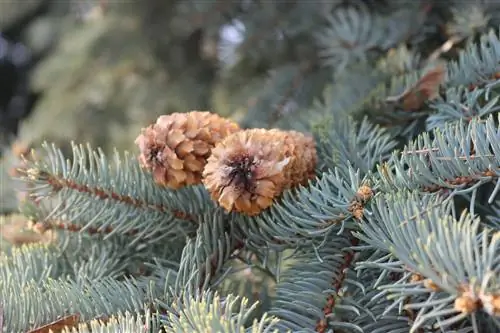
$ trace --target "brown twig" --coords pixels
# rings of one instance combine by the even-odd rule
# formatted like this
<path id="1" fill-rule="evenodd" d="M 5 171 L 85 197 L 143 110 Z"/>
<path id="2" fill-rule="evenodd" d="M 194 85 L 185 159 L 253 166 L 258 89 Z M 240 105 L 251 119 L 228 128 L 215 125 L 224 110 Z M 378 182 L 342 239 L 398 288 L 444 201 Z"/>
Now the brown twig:
<path id="1" fill-rule="evenodd" d="M 169 213 L 179 219 L 191 222 L 191 223 L 198 224 L 196 217 L 186 212 L 175 209 L 169 209 L 162 205 L 153 205 L 130 196 L 124 195 L 114 192 L 110 192 L 98 187 L 93 187 L 76 183 L 72 180 L 62 178 L 47 172 L 43 172 L 33 169 L 29 169 L 24 171 L 28 176 L 34 177 L 45 182 L 51 186 L 56 193 L 64 188 L 68 188 L 78 192 L 93 195 L 103 200 L 109 200 L 109 199 L 135 207 L 145 209 L 150 209 L 165 213 Z"/>
<path id="2" fill-rule="evenodd" d="M 50 223 L 43 223 L 39 222 L 35 223 L 34 228 L 38 233 L 44 234 L 48 230 L 62 230 L 72 232 L 80 232 L 84 227 L 78 224 L 68 223 L 64 221 L 60 221 L 54 222 L 51 221 Z M 115 230 L 113 228 L 108 226 L 109 227 L 89 227 L 85 228 L 85 232 L 91 235 L 102 234 L 109 234 Z M 138 234 L 140 230 L 133 229 L 124 233 L 125 235 L 132 236 Z"/>
<path id="3" fill-rule="evenodd" d="M 499 176 L 495 174 L 492 170 L 487 170 L 476 175 L 464 176 L 458 176 L 452 179 L 445 179 L 444 181 L 447 185 L 452 186 L 463 186 L 461 185 L 467 186 L 472 185 L 478 182 L 478 177 L 484 177 L 499 178 Z M 449 189 L 440 185 L 431 185 L 427 186 L 423 186 L 422 191 L 431 193 Z"/>
<path id="4" fill-rule="evenodd" d="M 299 70 L 297 73 L 292 79 L 289 86 L 283 95 L 283 96 L 274 109 L 269 121 L 270 127 L 274 125 L 285 112 L 283 111 L 289 101 L 292 100 L 298 90 L 303 83 L 306 76 L 313 70 L 314 66 L 311 62 L 305 62 L 299 65 Z"/>
<path id="5" fill-rule="evenodd" d="M 24 216 L 18 215 L 12 215 L 7 217 L 10 221 L 0 226 L 0 241 L 4 240 L 11 244 L 15 246 L 19 246 L 27 244 L 38 243 L 43 243 L 47 244 L 52 242 L 56 239 L 55 234 L 51 233 L 38 233 L 32 232 L 28 230 L 29 226 L 29 222 Z"/>
<path id="6" fill-rule="evenodd" d="M 325 317 L 329 315 L 333 312 L 336 305 L 336 298 L 340 289 L 341 289 L 343 285 L 349 268 L 352 264 L 354 260 L 355 255 L 356 254 L 350 251 L 346 251 L 343 257 L 342 264 L 339 270 L 340 274 L 332 280 L 332 286 L 336 293 L 328 295 L 326 300 L 326 304 L 323 308 L 323 312 Z M 316 324 L 315 331 L 321 333 L 326 333 L 329 327 L 328 323 L 326 319 L 320 319 Z M 350 241 L 352 246 L 357 246 L 360 240 L 352 236 Z"/>
<path id="7" fill-rule="evenodd" d="M 465 160 L 471 160 L 479 158 L 490 158 L 495 156 L 494 154 L 480 155 L 472 154 L 468 156 L 447 156 L 435 157 L 436 160 L 450 161 L 454 159 Z M 431 152 L 436 153 L 440 151 L 440 149 L 438 148 L 425 148 L 423 149 L 399 152 L 403 156 L 419 155 L 423 155 L 428 156 Z"/>

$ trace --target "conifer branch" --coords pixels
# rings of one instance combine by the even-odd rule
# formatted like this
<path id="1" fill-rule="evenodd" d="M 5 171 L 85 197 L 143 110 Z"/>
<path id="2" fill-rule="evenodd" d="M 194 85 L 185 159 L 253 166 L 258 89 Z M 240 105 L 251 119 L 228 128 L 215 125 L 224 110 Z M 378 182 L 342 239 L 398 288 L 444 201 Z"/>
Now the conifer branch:
<path id="1" fill-rule="evenodd" d="M 448 75 L 444 86 L 449 87 L 467 86 L 471 90 L 479 86 L 488 88 L 496 85 L 498 79 L 497 74 L 500 70 L 499 62 L 500 60 L 500 53 L 497 51 L 500 46 L 500 41 L 498 37 L 498 33 L 491 30 L 488 34 L 482 35 L 478 43 L 469 43 L 464 50 L 460 50 L 458 60 L 453 60 L 448 63 Z"/>
<path id="2" fill-rule="evenodd" d="M 412 323 L 411 319 L 399 308 L 395 306 L 393 301 L 389 298 L 387 293 L 383 293 L 378 290 L 380 282 L 394 283 L 396 281 L 389 281 L 384 271 L 378 271 L 379 275 L 375 277 L 373 273 L 374 268 L 372 267 L 372 272 L 365 271 L 357 276 L 357 280 L 370 280 L 371 282 L 368 286 L 364 285 L 365 288 L 360 288 L 352 290 L 348 295 L 344 295 L 344 302 L 350 302 L 355 304 L 355 307 L 359 309 L 358 315 L 353 314 L 345 319 L 360 327 L 363 332 L 396 332 L 405 333 L 410 330 Z"/>
<path id="3" fill-rule="evenodd" d="M 81 333 L 106 333 L 117 332 L 126 333 L 161 332 L 161 324 L 157 318 L 151 314 L 151 311 L 147 310 L 142 314 L 135 313 L 128 311 L 121 311 L 114 315 L 107 318 L 97 318 L 87 322 L 79 323 L 75 329 Z M 58 333 L 74 333 L 74 328 L 64 328 Z"/>
<path id="4" fill-rule="evenodd" d="M 470 92 L 466 87 L 460 86 L 461 87 L 447 89 L 445 96 L 434 102 L 430 106 L 435 112 L 426 119 L 426 126 L 427 130 L 432 130 L 436 128 L 444 129 L 445 125 L 461 120 L 468 123 L 474 119 L 483 119 L 490 115 L 500 110 L 498 106 L 499 94 L 490 88 L 477 88 Z"/>
<path id="5" fill-rule="evenodd" d="M 19 171 L 23 177 L 23 180 L 27 180 L 35 182 L 43 182 L 52 187 L 52 193 L 56 193 L 64 189 L 68 189 L 71 190 L 94 197 L 99 200 L 112 200 L 123 204 L 127 206 L 131 206 L 135 208 L 154 210 L 163 213 L 171 213 L 175 218 L 197 224 L 196 218 L 191 214 L 175 209 L 170 209 L 164 205 L 156 204 L 150 204 L 137 198 L 135 198 L 112 191 L 106 190 L 100 187 L 77 183 L 73 180 L 64 178 L 60 175 L 51 174 L 37 169 L 32 168 L 28 169 L 20 169 Z M 69 227 L 70 232 L 79 230 L 78 227 Z M 105 230 L 102 231 L 107 234 L 113 230 L 109 227 Z M 88 233 L 96 233 L 90 230 L 96 230 L 91 228 L 86 230 Z M 33 193 L 36 201 L 42 198 L 40 197 L 36 198 L 36 193 Z M 137 233 L 135 229 L 132 233 Z"/>
<path id="6" fill-rule="evenodd" d="M 138 140 L 141 164 L 129 153 L 107 157 L 101 150 L 74 145 L 69 161 L 58 148 L 46 144 L 19 170 L 29 199 L 20 208 L 38 230 L 54 228 L 55 240 L 46 245 L 2 248 L 0 259 L 0 328 L 14 333 L 58 329 L 65 322 L 84 333 L 160 331 L 169 332 L 303 332 L 416 333 L 445 331 L 489 333 L 500 331 L 500 293 L 500 178 L 500 41 L 497 29 L 464 44 L 462 40 L 498 23 L 500 6 L 489 0 L 475 6 L 477 11 L 466 11 L 457 0 L 446 5 L 408 0 L 384 1 L 383 8 L 366 2 L 322 1 L 316 4 L 218 0 L 205 1 L 175 0 L 173 5 L 154 7 L 170 29 L 161 41 L 193 45 L 182 60 L 170 51 L 166 66 L 173 70 L 190 61 L 189 51 L 198 57 L 200 36 L 206 32 L 215 39 L 230 23 L 240 34 L 216 51 L 231 51 L 236 61 L 200 79 L 217 82 L 217 94 L 230 97 L 235 109 L 249 109 L 241 125 L 230 126 L 239 134 L 242 127 L 281 127 L 310 133 L 312 121 L 319 164 L 311 163 L 307 171 L 310 182 L 260 199 L 245 182 L 255 170 L 246 171 L 238 185 L 245 183 L 244 196 L 230 190 L 221 200 L 219 185 L 227 189 L 226 181 L 214 181 L 235 176 L 223 162 L 208 172 L 217 176 L 207 183 L 206 158 L 217 154 L 204 144 L 217 136 L 197 112 L 185 123 L 174 117 L 181 131 L 175 134 L 168 117 L 161 120 L 157 130 Z M 238 273 L 245 254 L 256 256 L 244 263 L 261 266 L 250 279 Z M 447 64 L 424 72 L 440 56 L 462 47 L 461 51 L 446 54 Z M 182 83 L 198 90 L 200 77 L 181 76 Z M 254 150 L 270 151 L 267 141 L 279 141 L 283 138 L 263 136 L 262 145 Z M 454 30 L 445 37 L 440 29 L 454 20 Z M 263 69 L 271 71 L 267 85 L 261 87 Z M 263 301 L 250 305 L 233 294 Z M 268 166 L 257 171 L 272 171 L 278 162 L 271 158 Z M 238 97 L 255 95 L 253 106 Z M 294 144 L 292 156 L 307 156 Z M 245 87 L 228 87 L 235 80 Z M 260 274 L 274 277 L 256 281 Z"/>
<path id="7" fill-rule="evenodd" d="M 285 91 L 280 100 L 274 107 L 271 115 L 269 121 L 269 126 L 274 127 L 275 123 L 283 116 L 288 112 L 285 109 L 294 98 L 302 85 L 306 76 L 313 71 L 316 66 L 312 62 L 307 61 L 299 65 L 299 69 L 296 74 L 290 81 L 290 85 Z"/>
<path id="8" fill-rule="evenodd" d="M 216 210 L 202 215 L 203 221 L 198 228 L 196 238 L 189 239 L 183 251 L 175 287 L 178 295 L 186 291 L 193 294 L 197 294 L 210 288 L 214 288 L 221 282 L 215 280 L 217 276 L 223 276 L 228 273 L 224 271 L 226 262 L 231 259 L 234 252 L 239 250 L 243 247 L 244 243 L 235 237 L 234 230 L 235 216 L 231 215 L 227 216 L 220 210 Z"/>
<path id="9" fill-rule="evenodd" d="M 133 235 L 135 239 L 159 239 L 163 237 L 181 237 L 194 231 L 198 224 L 197 215 L 209 208 L 204 202 L 208 195 L 201 185 L 174 191 L 161 188 L 156 185 L 151 176 L 140 167 L 136 159 L 127 154 L 123 157 L 115 153 L 114 166 L 110 164 L 102 152 L 93 150 L 89 145 L 86 152 L 82 146 L 73 145 L 73 158 L 67 162 L 59 149 L 44 144 L 45 155 L 40 157 L 35 155 L 30 159 L 26 159 L 21 178 L 28 186 L 27 190 L 31 198 L 38 203 L 44 202 L 47 208 L 39 204 L 41 209 L 51 209 L 43 219 L 49 221 L 65 221 L 79 225 L 67 225 L 65 229 L 92 233 L 97 232 L 111 234 L 119 233 Z M 198 198 L 186 205 L 185 198 L 193 198 Z M 60 223 L 56 223 L 56 227 L 64 227 Z M 120 223 L 126 219 L 128 223 Z M 113 217 L 109 220 L 106 216 Z"/>
<path id="10" fill-rule="evenodd" d="M 445 34 L 451 38 L 454 36 L 466 38 L 473 38 L 478 33 L 483 33 L 495 22 L 498 17 L 498 5 L 495 1 L 485 0 L 480 1 L 466 2 L 456 1 L 453 7 L 451 8 L 452 16 L 451 22 L 445 27 Z"/>
<path id="11" fill-rule="evenodd" d="M 307 59 L 296 65 L 284 65 L 271 71 L 264 88 L 258 91 L 258 95 L 250 97 L 248 104 L 250 107 L 242 122 L 245 124 L 250 124 L 254 127 L 281 127 L 276 125 L 296 115 L 296 110 L 313 100 L 315 93 L 303 88 L 311 84 L 320 85 L 324 80 L 324 74 L 318 68 L 316 60 Z"/>
<path id="12" fill-rule="evenodd" d="M 423 196 L 415 194 L 398 194 L 379 197 L 373 207 L 373 213 L 361 227 L 364 234 L 356 234 L 360 239 L 399 258 L 404 265 L 404 269 L 412 273 L 416 272 L 426 278 L 388 284 L 380 288 L 394 294 L 395 302 L 411 310 L 419 310 L 411 331 L 414 332 L 419 328 L 432 323 L 433 328 L 451 326 L 469 315 L 473 323 L 477 318 L 474 314 L 478 311 L 482 311 L 491 316 L 495 316 L 496 307 L 492 303 L 499 288 L 498 282 L 490 276 L 499 270 L 493 258 L 497 254 L 500 242 L 499 234 L 485 228 L 479 231 L 479 220 L 463 213 L 457 221 L 451 217 L 451 201 L 444 201 L 436 196 Z M 403 304 L 409 295 L 415 298 L 412 304 Z M 440 242 L 434 241 L 439 234 L 445 238 Z M 416 221 L 408 223 L 401 222 L 411 219 L 412 215 Z M 419 206 L 423 206 L 427 214 L 422 214 Z"/>
<path id="13" fill-rule="evenodd" d="M 366 175 L 378 164 L 389 159 L 393 150 L 397 147 L 396 134 L 391 133 L 381 126 L 373 124 L 365 116 L 362 121 L 356 122 L 351 116 L 335 116 L 325 115 L 315 126 L 315 132 L 318 139 L 318 147 L 319 159 L 321 163 L 319 169 L 324 170 L 331 167 L 331 165 L 342 166 L 351 166 L 359 171 L 362 176 Z"/>
<path id="14" fill-rule="evenodd" d="M 352 167 L 343 167 L 325 173 L 314 182 L 310 183 L 308 187 L 299 187 L 294 190 L 285 191 L 282 197 L 278 200 L 268 209 L 254 217 L 241 216 L 242 222 L 237 226 L 245 234 L 254 246 L 261 246 L 265 245 L 278 248 L 286 246 L 295 246 L 299 244 L 320 243 L 324 241 L 325 235 L 342 230 L 350 225 L 353 214 L 349 210 L 359 188 L 363 186 L 363 181 L 360 177 L 359 172 L 355 172 Z M 276 243 L 277 239 L 282 244 Z"/>
<path id="15" fill-rule="evenodd" d="M 295 190 L 288 191 L 268 209 L 255 218 L 245 218 L 238 226 L 254 245 L 260 244 L 281 247 L 287 244 L 301 244 L 311 242 L 322 242 L 326 234 L 343 230 L 352 222 L 352 218 L 359 219 L 363 216 L 365 204 L 373 194 L 373 190 L 367 185 L 368 174 L 377 164 L 380 160 L 389 158 L 391 152 L 397 144 L 392 135 L 381 127 L 372 125 L 365 119 L 359 124 L 348 118 L 339 117 L 334 121 L 323 121 L 323 125 L 316 128 L 319 139 L 320 160 L 325 161 L 327 165 L 337 165 L 336 169 L 323 172 L 314 182 L 310 182 L 307 187 L 300 187 Z"/>
<path id="16" fill-rule="evenodd" d="M 208 269 L 203 267 L 200 273 L 201 276 L 205 276 L 207 280 L 211 280 L 218 272 L 219 274 L 218 270 L 224 263 L 219 262 L 221 261 L 219 252 L 215 252 L 210 256 L 209 263 L 210 263 Z M 244 242 L 240 240 L 236 240 L 228 252 L 231 255 L 226 259 L 229 259 L 238 254 L 244 247 Z M 199 286 L 199 290 L 202 291 L 204 287 L 204 283 L 200 282 Z"/>
<path id="17" fill-rule="evenodd" d="M 45 220 L 42 222 L 36 222 L 34 225 L 34 229 L 42 233 L 46 232 L 48 230 L 58 230 L 78 233 L 79 232 L 84 232 L 90 235 L 102 234 L 102 235 L 114 233 L 114 229 L 111 227 L 86 227 L 83 225 L 76 223 L 70 223 L 66 221 L 57 221 Z M 133 236 L 139 234 L 140 230 L 135 229 L 125 232 L 124 234 L 129 236 Z"/>
<path id="18" fill-rule="evenodd" d="M 421 24 L 418 19 L 425 14 L 425 9 L 418 8 L 418 14 L 412 13 L 407 9 L 401 10 L 386 16 L 370 12 L 365 4 L 361 3 L 350 6 L 342 7 L 330 14 L 325 15 L 330 26 L 316 36 L 318 45 L 322 49 L 319 54 L 324 60 L 324 64 L 334 67 L 334 73 L 343 72 L 350 63 L 365 63 L 377 57 L 373 54 L 378 54 L 401 42 L 409 39 L 415 30 L 415 27 Z M 399 24 L 398 30 L 385 28 L 391 24 Z"/>
<path id="19" fill-rule="evenodd" d="M 384 192 L 405 188 L 412 190 L 418 189 L 422 191 L 434 192 L 439 190 L 452 191 L 454 195 L 473 191 L 483 184 L 496 181 L 500 174 L 500 161 L 498 153 L 500 149 L 500 128 L 496 119 L 500 114 L 496 117 L 490 116 L 484 121 L 475 118 L 471 121 L 466 123 L 462 121 L 454 124 L 448 124 L 443 131 L 433 130 L 435 138 L 431 139 L 429 133 L 424 133 L 406 147 L 400 156 L 395 156 L 391 164 L 383 164 L 377 167 L 380 178 L 380 189 Z M 493 200 L 495 190 L 489 200 Z M 425 155 L 416 153 L 426 151 Z"/>
<path id="20" fill-rule="evenodd" d="M 105 277 L 99 281 L 92 281 L 92 283 L 82 283 L 63 278 L 52 280 L 45 280 L 38 284 L 30 281 L 23 285 L 23 290 L 7 289 L 2 298 L 9 306 L 4 313 L 5 327 L 9 328 L 11 332 L 25 332 L 31 329 L 35 329 L 51 323 L 60 318 L 61 314 L 65 315 L 78 313 L 82 321 L 88 321 L 106 316 L 110 316 L 120 311 L 141 312 L 145 310 L 143 304 L 148 302 L 148 296 L 156 296 L 154 295 L 147 295 L 146 291 L 141 290 L 134 285 L 132 281 L 117 281 L 108 277 Z M 0 285 L 1 290 L 6 287 L 4 285 Z M 71 313 L 67 313 L 70 308 Z"/>
<path id="21" fill-rule="evenodd" d="M 95 197 L 99 200 L 112 200 L 121 203 L 125 205 L 143 209 L 151 209 L 163 213 L 170 213 L 177 218 L 183 220 L 193 223 L 197 223 L 195 217 L 188 213 L 175 209 L 170 210 L 163 205 L 153 204 L 148 203 L 137 198 L 125 195 L 96 186 L 92 186 L 85 184 L 77 183 L 75 180 L 66 178 L 61 174 L 52 174 L 41 169 L 25 167 L 18 170 L 21 175 L 21 179 L 29 182 L 46 183 L 51 187 L 51 191 L 45 195 L 49 196 L 62 190 L 67 189 L 91 196 Z M 44 197 L 38 197 L 36 191 L 30 196 L 37 201 Z M 25 158 L 25 163 L 30 163 L 26 160 Z"/>
<path id="22" fill-rule="evenodd" d="M 340 291 L 344 284 L 345 279 L 347 275 L 346 271 L 350 269 L 354 262 L 355 254 L 351 251 L 347 250 L 344 254 L 342 259 L 342 263 L 339 269 L 340 273 L 336 275 L 333 279 L 332 284 L 334 293 L 328 295 L 326 300 L 326 304 L 323 308 L 323 312 L 326 318 L 330 315 L 335 311 L 339 291 Z M 315 329 L 317 333 L 326 333 L 329 328 L 328 320 L 324 319 L 322 319 L 317 322 Z M 356 247 L 359 243 L 359 239 L 351 236 L 351 246 Z M 346 233 L 350 234 L 350 230 L 346 230 Z"/>
<path id="23" fill-rule="evenodd" d="M 263 42 L 261 41 L 266 40 L 269 35 L 274 36 L 274 34 L 269 34 L 269 32 L 275 30 L 278 23 L 281 18 L 280 12 L 276 11 L 271 17 L 267 19 L 265 25 L 260 25 L 254 33 L 248 35 L 244 40 L 238 47 L 237 52 L 241 54 L 251 54 L 253 49 L 258 49 L 257 44 Z"/>
<path id="24" fill-rule="evenodd" d="M 294 265 L 281 275 L 276 287 L 276 299 L 268 313 L 281 319 L 278 326 L 281 331 L 289 331 L 312 332 L 316 330 L 320 331 L 327 328 L 335 328 L 352 330 L 361 332 L 357 325 L 342 321 L 342 316 L 339 312 L 349 312 L 354 315 L 359 313 L 355 307 L 346 305 L 340 308 L 337 304 L 335 313 L 325 313 L 325 294 L 332 295 L 332 280 L 342 284 L 346 282 L 344 269 L 349 256 L 345 257 L 345 253 L 351 245 L 350 241 L 344 235 L 338 236 L 329 235 L 328 240 L 329 246 L 316 249 L 308 247 L 299 250 L 294 257 Z M 334 294 L 339 290 L 333 290 Z"/>
<path id="25" fill-rule="evenodd" d="M 165 325 L 165 332 L 169 333 L 192 332 L 242 332 L 244 331 L 254 333 L 277 333 L 276 326 L 279 322 L 278 318 L 264 314 L 261 318 L 250 321 L 252 314 L 256 311 L 257 302 L 249 306 L 247 299 L 232 295 L 222 297 L 215 292 L 210 291 L 206 291 L 196 295 L 182 294 L 182 301 L 177 304 L 173 307 L 173 311 L 168 313 Z"/>

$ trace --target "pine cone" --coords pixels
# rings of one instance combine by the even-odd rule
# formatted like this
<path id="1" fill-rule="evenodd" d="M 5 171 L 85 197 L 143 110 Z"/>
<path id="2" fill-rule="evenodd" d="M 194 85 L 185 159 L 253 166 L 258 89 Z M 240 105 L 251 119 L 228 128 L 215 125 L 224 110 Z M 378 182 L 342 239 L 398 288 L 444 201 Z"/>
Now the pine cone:
<path id="1" fill-rule="evenodd" d="M 274 199 L 280 196 L 284 190 L 306 183 L 315 176 L 315 169 L 317 157 L 314 139 L 299 132 L 274 129 L 250 129 L 240 131 L 230 135 L 215 146 L 203 172 L 203 183 L 210 193 L 213 199 L 228 211 L 236 211 L 250 216 L 259 214 L 263 210 L 271 206 Z"/>
<path id="2" fill-rule="evenodd" d="M 216 114 L 200 111 L 193 111 L 186 113 L 175 113 L 160 116 L 155 123 L 144 129 L 135 141 L 141 152 L 139 159 L 142 166 L 152 172 L 155 182 L 161 185 L 174 189 L 201 183 L 202 173 L 211 150 L 214 146 L 228 135 L 240 130 L 237 124 Z"/>

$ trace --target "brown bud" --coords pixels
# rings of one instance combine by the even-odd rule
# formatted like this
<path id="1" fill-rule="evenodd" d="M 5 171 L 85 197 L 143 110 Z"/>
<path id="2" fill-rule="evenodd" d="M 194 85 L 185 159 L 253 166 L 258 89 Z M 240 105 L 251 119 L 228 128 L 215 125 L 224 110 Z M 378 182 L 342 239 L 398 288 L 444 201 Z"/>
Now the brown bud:
<path id="1" fill-rule="evenodd" d="M 469 292 L 465 292 L 460 296 L 455 299 L 454 305 L 454 309 L 462 313 L 469 314 L 476 311 L 480 308 L 480 302 L 476 296 L 473 293 Z"/>
<path id="2" fill-rule="evenodd" d="M 236 211 L 252 216 L 271 206 L 274 199 L 280 196 L 284 190 L 302 184 L 306 184 L 308 180 L 314 177 L 317 157 L 314 139 L 299 132 L 274 129 L 249 129 L 232 134 L 223 140 L 214 148 L 203 173 L 203 183 L 211 194 L 212 198 L 228 211 Z"/>
<path id="3" fill-rule="evenodd" d="M 418 282 L 419 282 L 423 280 L 424 280 L 424 278 L 421 274 L 417 273 L 415 273 L 411 275 L 409 280 L 410 280 L 411 283 Z"/>
<path id="4" fill-rule="evenodd" d="M 430 279 L 426 279 L 425 281 L 424 279 L 424 286 L 427 288 L 437 292 L 438 291 L 442 290 L 441 289 L 439 286 Z"/>
<path id="5" fill-rule="evenodd" d="M 240 130 L 237 124 L 216 114 L 199 111 L 192 111 L 187 113 L 175 113 L 160 116 L 155 123 L 144 129 L 135 141 L 141 152 L 139 159 L 142 166 L 152 172 L 155 182 L 164 186 L 174 189 L 201 183 L 202 172 L 213 147 L 228 135 Z"/>
<path id="6" fill-rule="evenodd" d="M 368 186 L 366 185 L 362 185 L 358 190 L 356 196 L 363 202 L 365 202 L 369 200 L 373 197 L 373 193 L 372 189 Z"/>
<path id="7" fill-rule="evenodd" d="M 348 211 L 352 214 L 355 219 L 360 220 L 364 217 L 364 206 L 359 202 L 355 200 L 354 201 L 353 200 L 348 208 Z"/>
<path id="8" fill-rule="evenodd" d="M 482 295 L 481 298 L 485 312 L 491 315 L 496 316 L 500 316 L 500 294 L 485 294 L 487 295 Z"/>

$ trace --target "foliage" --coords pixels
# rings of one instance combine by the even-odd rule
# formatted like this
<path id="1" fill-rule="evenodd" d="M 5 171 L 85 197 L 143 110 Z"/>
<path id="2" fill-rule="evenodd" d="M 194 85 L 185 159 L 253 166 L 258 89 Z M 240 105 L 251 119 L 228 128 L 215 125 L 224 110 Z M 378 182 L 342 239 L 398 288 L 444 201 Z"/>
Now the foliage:
<path id="1" fill-rule="evenodd" d="M 305 186 L 289 190 L 269 209 L 254 217 L 225 212 L 213 202 L 201 184 L 174 191 L 156 186 L 150 174 L 140 168 L 134 153 L 106 154 L 96 147 L 74 144 L 71 157 L 49 142 L 26 158 L 20 174 L 30 198 L 20 208 L 38 231 L 55 230 L 58 238 L 50 245 L 28 245 L 8 251 L 0 260 L 0 295 L 5 331 L 23 333 L 35 328 L 60 326 L 70 316 L 68 332 L 152 332 L 458 332 L 491 333 L 500 331 L 500 118 L 498 98 L 500 64 L 499 11 L 494 1 L 463 2 L 415 1 L 317 1 L 313 2 L 203 1 L 184 0 L 154 7 L 171 24 L 172 44 L 202 31 L 208 34 L 231 23 L 243 32 L 238 42 L 219 42 L 221 58 L 217 59 L 219 85 L 241 92 L 230 103 L 248 111 L 241 121 L 242 125 L 293 128 L 315 135 L 319 157 L 315 179 Z"/>

